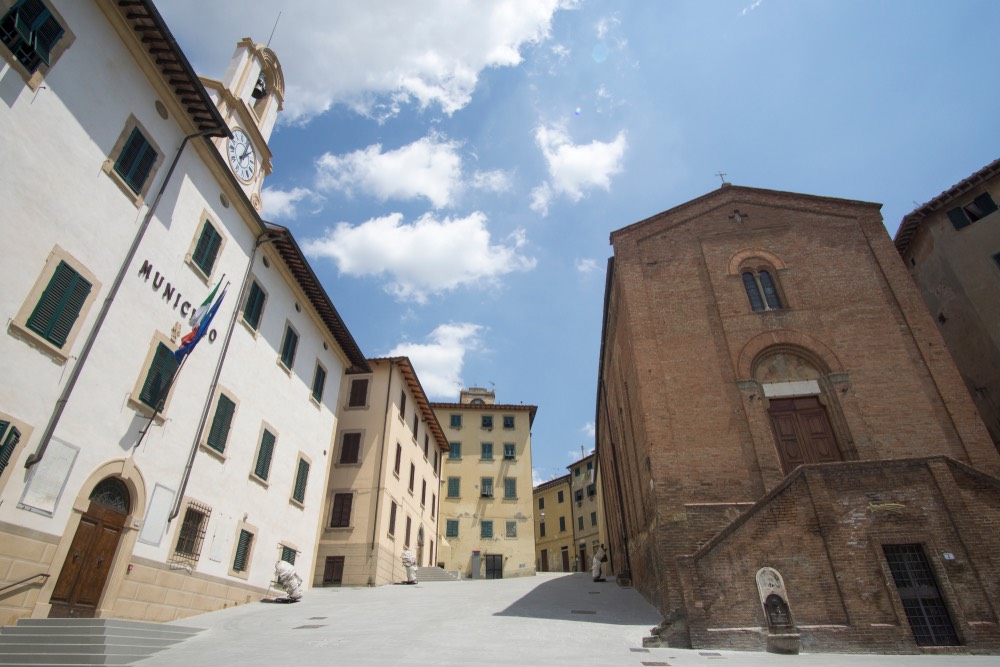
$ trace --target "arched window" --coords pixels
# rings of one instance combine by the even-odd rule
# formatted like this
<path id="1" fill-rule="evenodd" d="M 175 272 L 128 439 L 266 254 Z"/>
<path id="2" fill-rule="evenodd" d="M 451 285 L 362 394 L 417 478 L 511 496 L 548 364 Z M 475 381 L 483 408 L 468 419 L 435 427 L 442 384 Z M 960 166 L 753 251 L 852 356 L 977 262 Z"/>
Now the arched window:
<path id="1" fill-rule="evenodd" d="M 770 271 L 765 269 L 743 270 L 742 279 L 753 312 L 762 312 L 782 309 L 783 305 L 777 287 L 776 282 Z"/>

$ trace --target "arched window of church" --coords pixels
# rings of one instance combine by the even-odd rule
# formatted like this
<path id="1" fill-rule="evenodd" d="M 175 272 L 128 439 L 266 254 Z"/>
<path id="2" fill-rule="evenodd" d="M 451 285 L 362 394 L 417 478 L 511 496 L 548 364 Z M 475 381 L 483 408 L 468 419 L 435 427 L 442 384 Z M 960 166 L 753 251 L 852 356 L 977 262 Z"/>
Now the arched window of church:
<path id="1" fill-rule="evenodd" d="M 776 282 L 770 271 L 763 269 L 757 270 L 745 270 L 742 274 L 742 279 L 752 310 L 756 312 L 779 310 L 783 308 Z"/>

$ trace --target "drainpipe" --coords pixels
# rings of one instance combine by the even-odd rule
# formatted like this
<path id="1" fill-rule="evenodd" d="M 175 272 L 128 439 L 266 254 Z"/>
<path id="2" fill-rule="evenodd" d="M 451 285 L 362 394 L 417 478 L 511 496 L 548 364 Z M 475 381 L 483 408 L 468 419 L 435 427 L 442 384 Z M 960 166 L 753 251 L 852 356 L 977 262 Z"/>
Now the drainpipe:
<path id="1" fill-rule="evenodd" d="M 185 491 L 192 472 L 194 460 L 196 455 L 218 383 L 236 322 L 239 316 L 239 304 L 242 304 L 248 287 L 256 255 L 261 245 L 271 240 L 265 238 L 267 231 L 257 237 L 244 275 L 233 313 L 230 319 L 211 383 L 189 453 L 187 461 L 171 512 L 167 519 L 168 525 L 179 513 Z"/>
<path id="2" fill-rule="evenodd" d="M 41 461 L 77 381 L 87 360 L 108 313 L 147 229 L 160 200 L 178 163 L 184 148 L 191 139 L 218 133 L 224 127 L 219 127 L 189 135 L 184 137 L 174 157 L 157 194 L 149 208 L 138 230 L 102 305 L 95 322 L 78 356 L 77 362 L 73 365 L 66 383 L 58 399 L 35 452 L 27 457 L 24 467 L 30 468 Z"/>

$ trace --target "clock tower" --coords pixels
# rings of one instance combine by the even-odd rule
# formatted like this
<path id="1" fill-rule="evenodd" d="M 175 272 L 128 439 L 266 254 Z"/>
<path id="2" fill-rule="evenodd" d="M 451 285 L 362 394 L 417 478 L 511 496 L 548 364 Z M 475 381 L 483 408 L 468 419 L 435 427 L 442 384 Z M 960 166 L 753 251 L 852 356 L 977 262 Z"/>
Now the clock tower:
<path id="1" fill-rule="evenodd" d="M 274 53 L 268 47 L 255 43 L 249 38 L 244 38 L 238 44 L 222 80 L 200 78 L 232 131 L 232 137 L 215 139 L 215 143 L 257 211 L 262 209 L 261 190 L 264 178 L 272 172 L 271 155 L 267 142 L 274 127 L 278 113 L 283 109 L 284 81 L 281 67 Z"/>

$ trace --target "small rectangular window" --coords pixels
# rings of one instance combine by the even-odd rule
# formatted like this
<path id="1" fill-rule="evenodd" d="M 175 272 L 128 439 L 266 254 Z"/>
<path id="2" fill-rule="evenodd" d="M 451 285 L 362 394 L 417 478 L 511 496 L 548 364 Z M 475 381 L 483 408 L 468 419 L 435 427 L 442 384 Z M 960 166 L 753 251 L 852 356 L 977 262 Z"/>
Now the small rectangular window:
<path id="1" fill-rule="evenodd" d="M 564 492 L 560 489 L 557 493 L 557 502 L 560 503 L 564 502 Z"/>
<path id="2" fill-rule="evenodd" d="M 574 476 L 578 477 L 581 473 L 581 468 L 578 466 L 574 468 L 573 473 L 574 471 Z"/>
<path id="3" fill-rule="evenodd" d="M 492 478 L 485 478 L 481 478 L 481 497 L 486 498 L 493 498 L 493 482 Z"/>
<path id="4" fill-rule="evenodd" d="M 397 504 L 393 501 L 391 504 L 390 512 L 389 527 L 388 533 L 390 536 L 394 536 L 395 532 L 396 517 L 397 511 Z"/>
<path id="5" fill-rule="evenodd" d="M 394 472 L 397 478 L 399 477 L 401 466 L 401 461 L 402 449 L 401 444 L 397 443 L 395 459 L 394 466 Z"/>
<path id="6" fill-rule="evenodd" d="M 292 498 L 299 503 L 304 503 L 305 494 L 309 470 L 310 466 L 309 462 L 302 458 L 298 459 L 297 471 L 293 491 Z"/>
<path id="7" fill-rule="evenodd" d="M 446 537 L 451 538 L 458 537 L 459 524 L 458 520 L 448 519 L 446 522 Z"/>
<path id="8" fill-rule="evenodd" d="M 282 344 L 281 355 L 281 363 L 290 371 L 293 365 L 298 343 L 299 337 L 297 333 L 290 325 L 286 325 L 285 333 Z"/>
<path id="9" fill-rule="evenodd" d="M 208 219 L 204 223 L 201 234 L 191 259 L 196 266 L 207 276 L 211 275 L 219 251 L 221 246 L 222 237 Z"/>
<path id="10" fill-rule="evenodd" d="M 12 455 L 21 438 L 21 432 L 8 421 L 0 421 L 0 474 L 1 476 L 12 457 Z"/>
<path id="11" fill-rule="evenodd" d="M 269 472 L 276 440 L 275 435 L 265 428 L 262 434 L 257 460 L 254 471 L 255 476 L 263 480 L 268 480 Z"/>
<path id="12" fill-rule="evenodd" d="M 252 330 L 257 331 L 259 327 L 263 309 L 266 298 L 266 294 L 257 282 L 253 281 L 251 284 L 243 312 L 243 319 Z"/>
<path id="13" fill-rule="evenodd" d="M 461 459 L 461 442 L 451 442 L 449 446 L 449 459 L 453 460 L 457 460 Z"/>
<path id="14" fill-rule="evenodd" d="M 430 514 L 432 519 L 434 519 L 436 515 L 436 494 L 432 493 L 431 502 L 431 510 Z"/>
<path id="15" fill-rule="evenodd" d="M 511 415 L 504 415 L 503 418 L 503 429 L 511 429 L 515 428 L 515 417 Z"/>
<path id="16" fill-rule="evenodd" d="M 114 170 L 135 194 L 140 194 L 154 164 L 158 156 L 156 151 L 138 127 L 132 129 L 131 133 L 114 165 Z"/>
<path id="17" fill-rule="evenodd" d="M 508 520 L 506 523 L 506 538 L 517 538 L 517 522 Z"/>
<path id="18" fill-rule="evenodd" d="M 164 343 L 158 343 L 158 345 L 141 390 L 139 396 L 141 402 L 151 408 L 158 411 L 162 410 L 179 365 L 172 351 Z"/>
<path id="19" fill-rule="evenodd" d="M 493 429 L 493 419 L 492 415 L 483 415 L 481 418 L 481 427 L 485 429 Z"/>
<path id="20" fill-rule="evenodd" d="M 51 65 L 51 52 L 64 33 L 62 26 L 58 23 L 44 3 L 40 0 L 19 0 L 0 20 L 0 39 L 29 73 L 35 72 L 43 63 L 47 66 Z"/>
<path id="21" fill-rule="evenodd" d="M 225 451 L 227 441 L 235 411 L 236 406 L 234 401 L 224 394 L 220 394 L 218 399 L 214 417 L 206 441 L 208 446 L 220 453 Z"/>
<path id="22" fill-rule="evenodd" d="M 419 413 L 415 410 L 413 417 L 412 430 L 413 436 L 416 440 L 418 436 Z"/>
<path id="23" fill-rule="evenodd" d="M 545 508 L 545 501 L 544 497 L 539 497 L 538 500 L 538 509 L 540 510 L 544 510 Z"/>
<path id="24" fill-rule="evenodd" d="M 481 443 L 481 460 L 493 460 L 493 443 Z"/>
<path id="25" fill-rule="evenodd" d="M 448 498 L 456 498 L 460 497 L 460 477 L 448 477 Z"/>
<path id="26" fill-rule="evenodd" d="M 294 549 L 285 545 L 281 545 L 281 555 L 280 560 L 288 563 L 294 566 L 297 553 Z"/>
<path id="27" fill-rule="evenodd" d="M 179 561 L 194 566 L 199 559 L 211 510 L 206 506 L 192 502 L 187 506 L 180 528 L 174 555 L 173 561 Z"/>
<path id="28" fill-rule="evenodd" d="M 582 516 L 581 516 L 579 517 L 578 518 L 578 530 L 583 530 L 584 528 L 584 521 Z"/>
<path id="29" fill-rule="evenodd" d="M 462 414 L 450 414 L 450 428 L 461 428 L 462 424 Z"/>
<path id="30" fill-rule="evenodd" d="M 493 520 L 482 520 L 480 526 L 481 524 L 481 539 L 491 539 L 493 536 Z"/>
<path id="31" fill-rule="evenodd" d="M 597 526 L 597 512 L 591 512 L 590 516 L 591 520 L 591 526 Z"/>
<path id="32" fill-rule="evenodd" d="M 352 379 L 348 407 L 364 407 L 367 403 L 367 393 L 369 380 L 366 378 Z"/>
<path id="33" fill-rule="evenodd" d="M 90 293 L 92 285 L 64 261 L 60 261 L 40 299 L 26 323 L 27 328 L 59 348 L 63 347 Z"/>
<path id="34" fill-rule="evenodd" d="M 514 443 L 504 443 L 504 460 L 514 460 L 516 457 L 516 448 Z"/>
<path id="35" fill-rule="evenodd" d="M 345 433 L 343 436 L 339 462 L 343 464 L 354 464 L 359 463 L 361 435 L 360 433 Z"/>
<path id="36" fill-rule="evenodd" d="M 566 521 L 564 515 L 563 517 L 559 517 L 559 528 L 560 532 L 565 532 L 566 530 Z"/>
<path id="37" fill-rule="evenodd" d="M 410 544 L 412 521 L 411 517 L 407 515 L 406 519 L 404 541 L 404 546 L 409 546 Z"/>
<path id="38" fill-rule="evenodd" d="M 241 572 L 245 571 L 248 565 L 254 535 L 245 529 L 241 529 L 238 541 L 232 569 L 237 572 Z"/>
<path id="39" fill-rule="evenodd" d="M 504 497 L 507 499 L 517 499 L 517 489 L 516 478 L 508 477 L 504 481 Z"/>
<path id="40" fill-rule="evenodd" d="M 581 502 L 583 499 L 583 489 L 579 489 L 574 492 L 574 500 L 577 502 Z"/>
<path id="41" fill-rule="evenodd" d="M 400 393 L 400 404 L 399 411 L 401 418 L 405 419 L 406 410 L 407 396 L 404 389 Z"/>
<path id="42" fill-rule="evenodd" d="M 350 523 L 353 500 L 353 493 L 337 493 L 334 497 L 333 509 L 329 526 L 335 528 L 340 527 L 350 527 Z"/>
<path id="43" fill-rule="evenodd" d="M 314 374 L 312 389 L 312 397 L 317 403 L 322 402 L 322 397 L 324 392 L 326 376 L 326 372 L 324 368 L 317 363 Z"/>
<path id="44" fill-rule="evenodd" d="M 592 497 L 596 496 L 596 484 L 592 483 L 587 486 L 586 492 L 587 490 L 587 495 L 588 497 Z"/>
<path id="45" fill-rule="evenodd" d="M 411 494 L 413 493 L 415 484 L 415 465 L 411 461 L 408 489 Z"/>
<path id="46" fill-rule="evenodd" d="M 546 535 L 546 527 L 544 522 L 540 522 L 539 525 L 539 536 L 541 537 L 545 537 Z"/>

